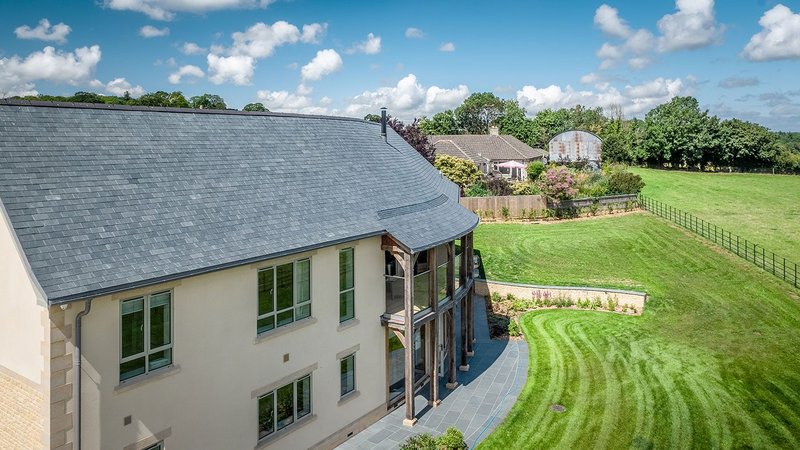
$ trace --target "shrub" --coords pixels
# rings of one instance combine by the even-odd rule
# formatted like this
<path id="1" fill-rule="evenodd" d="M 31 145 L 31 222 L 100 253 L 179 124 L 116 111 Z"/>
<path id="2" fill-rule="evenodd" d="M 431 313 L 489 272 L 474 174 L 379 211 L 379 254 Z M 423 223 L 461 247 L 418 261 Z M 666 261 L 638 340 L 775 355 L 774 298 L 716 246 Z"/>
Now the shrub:
<path id="1" fill-rule="evenodd" d="M 599 209 L 599 201 L 596 199 L 595 198 L 592 202 L 592 203 L 589 208 L 591 215 L 594 216 L 596 215 Z"/>
<path id="2" fill-rule="evenodd" d="M 515 319 L 511 318 L 513 319 L 509 320 L 508 327 L 508 332 L 509 336 L 514 337 L 520 336 L 521 334 L 520 328 Z"/>
<path id="3" fill-rule="evenodd" d="M 400 446 L 400 450 L 437 450 L 437 439 L 428 433 L 424 433 L 412 436 L 405 440 Z"/>
<path id="4" fill-rule="evenodd" d="M 481 174 L 476 165 L 472 162 L 467 160 L 444 154 L 440 154 L 435 156 L 434 167 L 440 171 L 443 175 L 464 189 L 473 185 L 479 181 Z"/>
<path id="5" fill-rule="evenodd" d="M 612 297 L 614 298 L 608 298 L 607 301 L 607 309 L 610 311 L 615 311 L 618 304 L 618 301 L 616 297 Z"/>
<path id="6" fill-rule="evenodd" d="M 510 211 L 508 207 L 504 206 L 501 209 L 501 214 L 504 220 L 508 221 L 510 218 Z"/>
<path id="7" fill-rule="evenodd" d="M 440 450 L 467 450 L 468 448 L 461 431 L 457 428 L 453 427 L 449 427 L 444 434 L 437 438 L 437 445 Z"/>
<path id="8" fill-rule="evenodd" d="M 464 194 L 467 197 L 485 197 L 490 195 L 490 193 L 483 182 L 478 181 L 465 189 Z"/>
<path id="9" fill-rule="evenodd" d="M 530 182 L 518 182 L 513 184 L 512 189 L 512 195 L 536 195 L 540 193 L 539 187 L 535 184 Z"/>
<path id="10" fill-rule="evenodd" d="M 491 293 L 491 298 L 492 302 L 501 302 L 502 300 L 502 299 L 501 295 L 497 292 L 496 291 Z"/>
<path id="11" fill-rule="evenodd" d="M 513 191 L 510 183 L 504 178 L 499 176 L 497 177 L 492 177 L 487 180 L 485 184 L 487 189 L 492 195 L 497 196 L 504 196 L 511 195 Z"/>
<path id="12" fill-rule="evenodd" d="M 575 180 L 573 176 L 566 167 L 560 166 L 559 167 L 548 169 L 540 181 L 540 188 L 543 193 L 558 201 L 571 199 L 576 195 L 577 191 L 575 187 Z"/>
<path id="13" fill-rule="evenodd" d="M 527 165 L 527 170 L 528 180 L 532 182 L 537 180 L 544 171 L 545 169 L 543 162 L 539 161 L 533 161 Z"/>
<path id="14" fill-rule="evenodd" d="M 592 310 L 596 310 L 602 307 L 602 302 L 599 296 L 595 296 L 591 304 L 591 308 Z"/>
<path id="15" fill-rule="evenodd" d="M 613 172 L 608 179 L 608 192 L 613 195 L 616 194 L 638 194 L 645 185 L 640 175 L 627 172 Z"/>
<path id="16" fill-rule="evenodd" d="M 537 211 L 533 209 L 532 208 L 529 212 L 528 210 L 528 217 L 531 221 L 532 220 L 536 219 L 537 215 Z"/>

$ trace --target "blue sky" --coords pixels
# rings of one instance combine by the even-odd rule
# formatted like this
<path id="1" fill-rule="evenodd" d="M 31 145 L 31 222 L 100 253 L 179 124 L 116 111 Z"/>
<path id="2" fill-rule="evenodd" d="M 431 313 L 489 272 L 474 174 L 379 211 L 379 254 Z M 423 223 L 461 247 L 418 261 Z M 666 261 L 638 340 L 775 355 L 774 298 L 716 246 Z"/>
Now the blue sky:
<path id="1" fill-rule="evenodd" d="M 173 0 L 1 1 L 0 9 L 0 96 L 37 93 L 70 94 L 80 89 L 113 94 L 181 90 L 188 96 L 206 92 L 220 94 L 231 107 L 240 108 L 249 102 L 262 101 L 270 110 L 360 116 L 386 105 L 394 115 L 407 119 L 457 106 L 471 92 L 491 91 L 504 98 L 515 98 L 532 114 L 541 109 L 576 105 L 621 107 L 626 116 L 639 116 L 675 95 L 693 95 L 714 114 L 756 121 L 774 129 L 800 131 L 800 1 L 741 0 L 575 1 L 421 1 L 385 2 L 286 0 Z"/>

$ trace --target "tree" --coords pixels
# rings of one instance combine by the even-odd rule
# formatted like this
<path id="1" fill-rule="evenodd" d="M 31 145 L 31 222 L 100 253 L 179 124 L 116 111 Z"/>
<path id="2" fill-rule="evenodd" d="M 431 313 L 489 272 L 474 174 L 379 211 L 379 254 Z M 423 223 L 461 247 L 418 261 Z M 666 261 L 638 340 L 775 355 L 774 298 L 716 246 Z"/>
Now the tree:
<path id="1" fill-rule="evenodd" d="M 169 101 L 170 94 L 164 91 L 157 91 L 152 93 L 146 93 L 139 97 L 138 101 L 140 105 L 145 106 L 158 106 L 165 107 L 170 106 L 170 99 Z"/>
<path id="2" fill-rule="evenodd" d="M 401 121 L 395 118 L 391 118 L 387 123 L 390 127 L 429 162 L 433 165 L 435 158 L 435 149 L 428 140 L 427 136 L 420 131 L 417 118 L 412 124 L 406 125 Z"/>
<path id="3" fill-rule="evenodd" d="M 527 117 L 525 109 L 520 106 L 517 100 L 504 100 L 503 115 L 498 119 L 497 123 L 499 126 L 501 134 L 511 135 L 531 146 L 537 146 L 538 144 L 536 128 L 533 120 Z"/>
<path id="4" fill-rule="evenodd" d="M 190 98 L 189 103 L 192 108 L 199 109 L 227 109 L 227 106 L 222 98 L 218 95 L 205 93 L 198 96 L 194 96 Z"/>
<path id="5" fill-rule="evenodd" d="M 258 102 L 256 103 L 250 103 L 244 106 L 243 111 L 260 112 L 269 112 L 269 111 L 262 103 Z"/>
<path id="6" fill-rule="evenodd" d="M 567 109 L 565 114 L 568 116 L 568 129 L 574 129 L 585 130 L 600 135 L 607 121 L 602 107 L 591 108 L 587 108 L 581 105 L 577 105 L 570 109 Z"/>
<path id="7" fill-rule="evenodd" d="M 630 122 L 624 120 L 621 110 L 617 110 L 614 117 L 607 123 L 602 132 L 602 145 L 601 156 L 604 162 L 629 162 L 632 160 L 631 153 L 631 143 L 632 139 Z"/>
<path id="8" fill-rule="evenodd" d="M 419 122 L 419 126 L 422 132 L 428 135 L 451 135 L 458 134 L 458 125 L 455 114 L 452 110 L 446 110 L 435 114 L 429 119 L 426 117 L 422 117 Z"/>
<path id="9" fill-rule="evenodd" d="M 381 116 L 377 114 L 372 113 L 365 116 L 364 115 L 364 120 L 367 121 L 380 123 L 381 121 Z"/>
<path id="10" fill-rule="evenodd" d="M 471 94 L 455 111 L 455 116 L 459 126 L 471 134 L 487 134 L 489 125 L 493 124 L 502 116 L 504 108 L 503 100 L 492 93 L 488 92 Z"/>
<path id="11" fill-rule="evenodd" d="M 444 154 L 436 156 L 434 163 L 434 167 L 439 170 L 442 174 L 450 180 L 459 185 L 462 190 L 474 184 L 479 181 L 481 175 L 476 165 L 471 161 Z"/>
<path id="12" fill-rule="evenodd" d="M 748 167 L 769 165 L 775 160 L 778 154 L 778 150 L 776 137 L 766 128 L 757 124 L 736 119 L 731 119 L 720 122 L 719 133 L 721 150 L 717 164 L 738 167 Z"/>
<path id="13" fill-rule="evenodd" d="M 569 129 L 569 114 L 567 109 L 562 109 L 555 111 L 548 109 L 540 110 L 533 119 L 531 124 L 532 130 L 532 141 L 531 145 L 539 148 L 546 149 L 550 140 L 556 135 Z"/>
<path id="14" fill-rule="evenodd" d="M 527 165 L 526 169 L 529 181 L 532 182 L 537 180 L 544 171 L 545 169 L 543 162 L 539 161 L 532 161 Z"/>
<path id="15" fill-rule="evenodd" d="M 644 147 L 647 152 L 649 161 L 660 164 L 669 163 L 674 167 L 704 167 L 710 159 L 710 155 L 714 153 L 718 142 L 716 138 L 716 118 L 709 118 L 707 111 L 701 111 L 697 100 L 693 97 L 675 97 L 669 102 L 658 106 L 646 114 L 645 121 L 645 138 Z"/>

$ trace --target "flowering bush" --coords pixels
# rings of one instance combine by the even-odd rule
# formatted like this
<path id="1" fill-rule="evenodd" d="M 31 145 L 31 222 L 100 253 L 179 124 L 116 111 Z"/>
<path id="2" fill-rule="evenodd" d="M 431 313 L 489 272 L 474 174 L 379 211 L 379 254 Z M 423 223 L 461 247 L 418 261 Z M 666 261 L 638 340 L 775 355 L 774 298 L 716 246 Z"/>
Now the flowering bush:
<path id="1" fill-rule="evenodd" d="M 556 200 L 567 200 L 573 198 L 577 193 L 575 186 L 576 182 L 572 173 L 564 166 L 557 167 L 548 169 L 544 176 L 540 182 L 540 190 L 546 195 Z"/>

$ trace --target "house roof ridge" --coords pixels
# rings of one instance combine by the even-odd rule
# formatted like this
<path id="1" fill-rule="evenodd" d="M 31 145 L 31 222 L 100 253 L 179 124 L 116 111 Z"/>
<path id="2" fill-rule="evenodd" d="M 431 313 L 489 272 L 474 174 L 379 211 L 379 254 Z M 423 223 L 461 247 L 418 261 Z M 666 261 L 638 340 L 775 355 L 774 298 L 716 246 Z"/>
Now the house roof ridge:
<path id="1" fill-rule="evenodd" d="M 65 102 L 30 100 L 5 98 L 0 100 L 0 106 L 40 107 L 47 108 L 86 109 L 122 111 L 164 112 L 169 113 L 198 114 L 208 114 L 254 116 L 301 118 L 305 118 L 348 121 L 379 125 L 379 123 L 352 117 L 312 114 L 264 111 L 243 111 L 232 109 L 205 109 L 152 106 L 142 106 L 96 103 Z"/>

